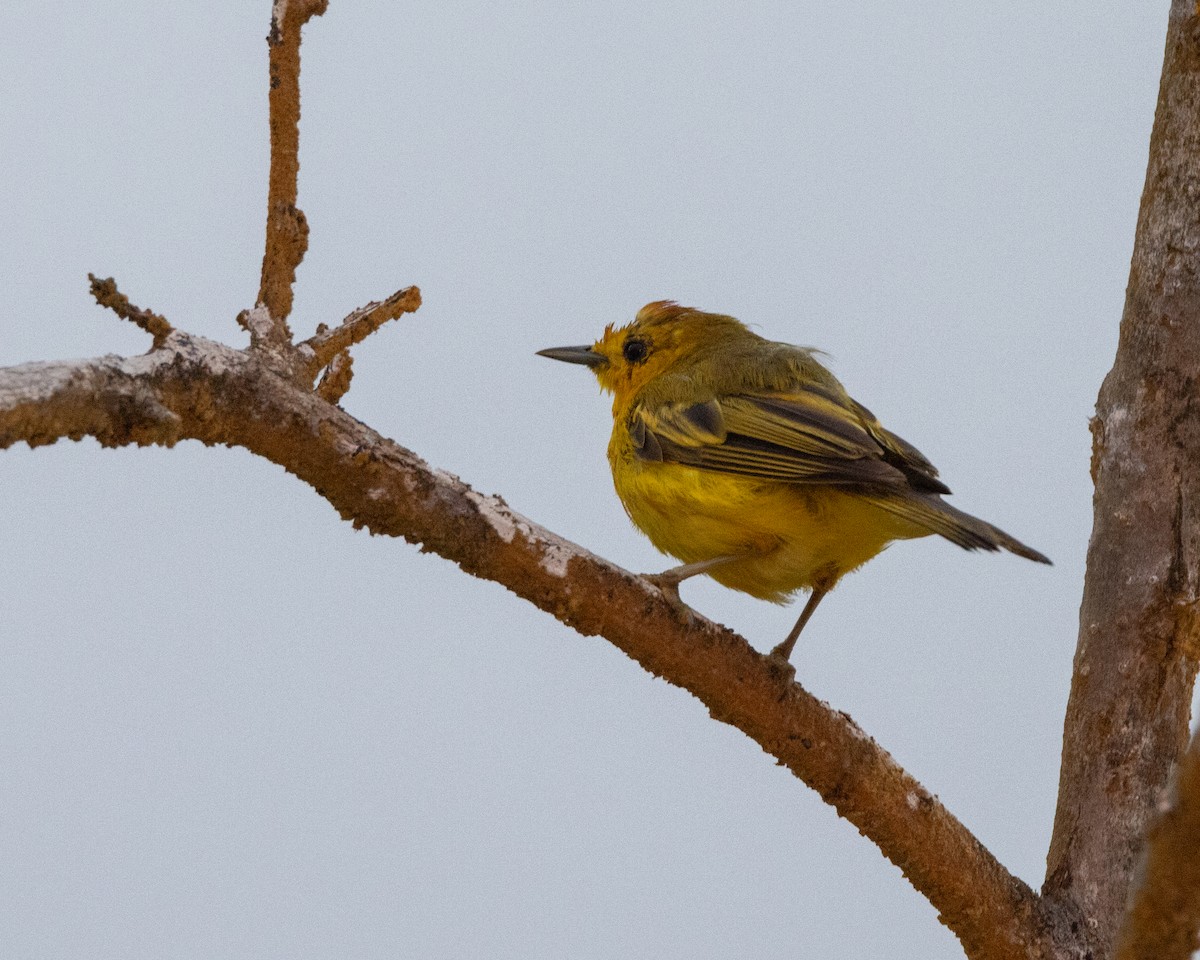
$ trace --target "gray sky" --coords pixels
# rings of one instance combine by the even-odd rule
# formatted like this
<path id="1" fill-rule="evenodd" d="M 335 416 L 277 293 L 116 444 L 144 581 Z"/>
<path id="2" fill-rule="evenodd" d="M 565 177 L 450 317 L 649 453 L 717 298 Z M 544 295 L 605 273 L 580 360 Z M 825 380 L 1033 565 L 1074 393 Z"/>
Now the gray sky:
<path id="1" fill-rule="evenodd" d="M 965 553 L 938 539 L 896 545 L 828 597 L 795 654 L 799 680 L 864 726 L 1027 882 L 1041 884 L 1090 518 L 1087 420 L 1116 344 L 1168 4 L 758 3 L 333 3 L 305 32 L 300 200 L 313 230 L 292 324 L 302 333 L 413 282 L 426 305 L 357 348 L 349 412 L 561 534 L 635 571 L 669 565 L 626 521 L 607 475 L 608 404 L 585 372 L 533 356 L 540 347 L 586 341 L 660 297 L 736 315 L 772 338 L 822 347 L 850 392 L 935 461 L 962 506 L 1050 554 L 1056 567 Z M 767 958 L 960 957 L 956 942 L 878 850 L 751 743 L 597 638 L 584 639 L 510 595 L 408 545 L 353 532 L 309 487 L 244 451 L 200 448 L 103 451 L 92 442 L 0 452 L 0 811 L 0 956 L 28 958 Z M 147 2 L 0 4 L 0 274 L 5 286 L 0 363 L 146 350 L 149 338 L 88 302 L 86 272 L 114 275 L 128 296 L 195 333 L 242 345 L 234 317 L 257 293 L 266 183 L 266 1 L 175 5 Z M 783 637 L 796 614 L 703 582 L 685 585 L 684 599 L 767 649 Z"/>

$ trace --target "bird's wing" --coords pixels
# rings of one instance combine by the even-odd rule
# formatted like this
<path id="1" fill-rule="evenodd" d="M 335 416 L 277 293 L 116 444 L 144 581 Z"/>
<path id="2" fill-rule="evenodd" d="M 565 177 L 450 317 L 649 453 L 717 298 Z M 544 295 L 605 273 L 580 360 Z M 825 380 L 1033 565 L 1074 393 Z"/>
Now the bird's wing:
<path id="1" fill-rule="evenodd" d="M 636 406 L 630 415 L 629 430 L 636 452 L 642 459 L 668 462 L 786 482 L 915 490 L 936 493 L 949 491 L 938 479 L 931 463 L 912 446 L 884 429 L 870 412 L 841 392 L 813 383 L 784 391 L 723 396 L 705 401 Z"/>

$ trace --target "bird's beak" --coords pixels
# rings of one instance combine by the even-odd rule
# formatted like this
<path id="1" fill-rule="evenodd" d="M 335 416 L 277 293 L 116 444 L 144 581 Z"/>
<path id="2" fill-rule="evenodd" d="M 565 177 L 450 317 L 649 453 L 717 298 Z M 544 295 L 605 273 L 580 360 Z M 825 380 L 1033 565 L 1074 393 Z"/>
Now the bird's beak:
<path id="1" fill-rule="evenodd" d="M 563 347 L 549 348 L 537 351 L 537 355 L 570 363 L 580 364 L 592 367 L 596 367 L 605 363 L 607 358 L 595 351 L 589 346 Z"/>

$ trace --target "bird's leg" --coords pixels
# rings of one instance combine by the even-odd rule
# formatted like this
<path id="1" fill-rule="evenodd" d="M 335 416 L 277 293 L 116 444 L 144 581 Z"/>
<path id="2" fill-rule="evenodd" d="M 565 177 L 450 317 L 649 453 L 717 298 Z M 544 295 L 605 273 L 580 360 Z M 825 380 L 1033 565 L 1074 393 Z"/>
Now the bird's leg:
<path id="1" fill-rule="evenodd" d="M 723 555 L 717 557 L 671 568 L 658 574 L 643 574 L 642 578 L 657 587 L 678 615 L 687 621 L 692 615 L 692 611 L 682 600 L 678 591 L 678 585 L 684 580 L 705 573 L 714 568 L 738 558 L 732 555 Z"/>
<path id="2" fill-rule="evenodd" d="M 775 647 L 770 654 L 770 658 L 790 666 L 790 657 L 797 639 L 822 599 L 829 591 L 832 585 L 814 585 L 811 594 L 798 620 L 784 641 Z"/>

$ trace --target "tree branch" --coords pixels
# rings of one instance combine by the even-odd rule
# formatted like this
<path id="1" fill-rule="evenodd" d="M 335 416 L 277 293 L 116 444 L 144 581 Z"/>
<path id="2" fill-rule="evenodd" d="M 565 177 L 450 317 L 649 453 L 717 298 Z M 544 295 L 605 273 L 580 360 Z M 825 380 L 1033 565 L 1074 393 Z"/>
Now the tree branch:
<path id="1" fill-rule="evenodd" d="M 97 303 L 112 310 L 119 316 L 134 323 L 153 337 L 153 348 L 159 348 L 173 329 L 170 323 L 162 316 L 131 304 L 128 298 L 119 291 L 114 278 L 99 279 L 89 272 L 90 290 Z"/>
<path id="2" fill-rule="evenodd" d="M 1120 938 L 1117 960 L 1189 960 L 1200 946 L 1200 732 L 1198 728 L 1176 771 L 1173 796 L 1164 806 L 1158 819 L 1148 834 L 1142 876 Z"/>
<path id="3" fill-rule="evenodd" d="M 1044 892 L 1056 902 L 1075 901 L 1095 928 L 1103 956 L 1108 956 L 1127 901 L 1131 875 L 1146 831 L 1171 768 L 1187 741 L 1189 709 L 1200 649 L 1200 420 L 1196 389 L 1200 360 L 1200 222 L 1194 200 L 1200 193 L 1200 25 L 1193 0 L 1173 0 L 1163 71 L 1116 360 L 1100 391 L 1093 430 L 1094 521 L 1070 699 L 1065 722 L 1060 790 Z"/>
<path id="4" fill-rule="evenodd" d="M 247 315 L 253 343 L 263 339 L 278 343 L 291 343 L 291 333 L 286 321 L 291 311 L 296 270 L 307 249 L 308 225 L 303 213 L 296 205 L 297 195 L 300 101 L 299 77 L 301 29 L 311 17 L 324 14 L 328 0 L 274 0 L 268 38 L 270 82 L 269 96 L 270 163 L 265 247 L 258 302 L 266 311 L 265 322 L 253 322 L 265 318 Z"/>
<path id="5" fill-rule="evenodd" d="M 328 403 L 337 404 L 348 390 L 351 384 L 353 373 L 353 361 L 348 349 L 336 354 L 329 364 L 316 389 L 317 394 Z"/>
<path id="6" fill-rule="evenodd" d="M 510 510 L 500 498 L 482 495 L 270 369 L 254 351 L 243 352 L 176 331 L 159 351 L 142 357 L 28 365 L 0 370 L 0 446 L 91 435 L 108 444 L 157 442 L 171 444 L 182 438 L 241 446 L 281 465 L 312 486 L 355 526 L 406 539 L 459 564 L 468 573 L 500 583 L 583 634 L 604 636 L 652 673 L 693 693 L 717 719 L 745 732 L 871 839 L 933 905 L 973 959 L 1006 960 L 1056 957 L 1053 925 L 1026 884 L 1008 874 L 975 837 L 847 716 L 814 698 L 738 635 L 701 618 L 682 624 L 660 593 L 641 578 L 595 556 Z"/>
<path id="7" fill-rule="evenodd" d="M 383 301 L 373 301 L 349 314 L 341 324 L 331 329 L 321 330 L 300 345 L 302 350 L 306 347 L 313 352 L 310 366 L 313 376 L 343 351 L 367 338 L 385 323 L 406 313 L 416 311 L 422 304 L 420 290 L 415 286 L 409 286 L 394 293 Z"/>

